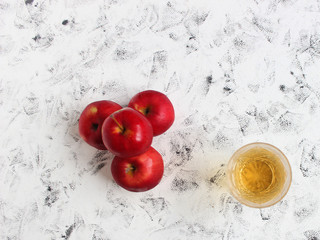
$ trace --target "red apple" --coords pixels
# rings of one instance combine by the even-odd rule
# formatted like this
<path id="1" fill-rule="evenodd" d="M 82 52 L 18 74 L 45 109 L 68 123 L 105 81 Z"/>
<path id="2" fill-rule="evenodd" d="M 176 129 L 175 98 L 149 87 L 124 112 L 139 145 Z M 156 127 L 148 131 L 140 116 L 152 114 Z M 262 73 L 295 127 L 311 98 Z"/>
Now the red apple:
<path id="1" fill-rule="evenodd" d="M 138 111 L 144 115 L 150 122 L 153 128 L 153 135 L 156 136 L 161 134 L 168 130 L 173 123 L 175 118 L 174 109 L 172 104 L 166 95 L 162 93 L 155 91 L 151 90 L 147 90 L 139 93 L 134 96 L 130 101 L 128 106 Z"/>
<path id="2" fill-rule="evenodd" d="M 88 105 L 83 111 L 80 117 L 79 122 L 79 131 L 80 135 L 87 143 L 96 148 L 101 150 L 105 150 L 106 148 L 103 143 L 101 131 L 102 125 L 105 119 L 112 113 L 122 108 L 119 104 L 111 101 L 104 100 L 100 101 L 94 102 Z"/>
<path id="3" fill-rule="evenodd" d="M 136 111 L 130 108 L 126 107 L 111 114 L 104 122 L 102 128 L 102 138 L 104 144 L 110 152 L 117 156 L 126 158 L 135 156 L 141 154 L 147 150 L 151 145 L 153 136 L 152 131 L 152 127 L 149 121 L 142 115 Z"/>
<path id="4" fill-rule="evenodd" d="M 155 187 L 160 181 L 163 175 L 164 170 L 164 166 L 162 156 L 154 148 L 150 147 L 147 151 L 140 155 L 134 157 L 128 158 L 114 157 L 111 167 L 111 172 L 114 179 L 116 183 L 127 190 L 135 192 L 140 192 L 149 190 Z"/>

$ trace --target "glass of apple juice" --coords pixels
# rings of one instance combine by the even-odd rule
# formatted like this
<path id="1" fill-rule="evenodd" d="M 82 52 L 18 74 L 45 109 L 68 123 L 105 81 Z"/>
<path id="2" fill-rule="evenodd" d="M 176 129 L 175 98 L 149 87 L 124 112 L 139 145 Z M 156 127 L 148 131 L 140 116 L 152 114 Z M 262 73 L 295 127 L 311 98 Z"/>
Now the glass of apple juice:
<path id="1" fill-rule="evenodd" d="M 260 142 L 255 142 L 244 146 L 237 150 L 232 156 L 228 163 L 227 170 L 228 185 L 232 195 L 240 202 L 250 207 L 261 208 L 272 206 L 281 200 L 286 194 L 290 188 L 292 177 L 291 167 L 286 157 L 279 149 L 272 145 Z"/>

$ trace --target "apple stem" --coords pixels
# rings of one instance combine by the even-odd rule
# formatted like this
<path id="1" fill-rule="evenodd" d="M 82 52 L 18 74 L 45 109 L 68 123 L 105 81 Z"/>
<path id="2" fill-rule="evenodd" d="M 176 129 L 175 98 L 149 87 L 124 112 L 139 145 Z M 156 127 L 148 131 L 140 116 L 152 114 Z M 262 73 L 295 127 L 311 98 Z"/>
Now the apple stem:
<path id="1" fill-rule="evenodd" d="M 98 129 L 99 125 L 100 124 L 94 123 L 91 125 L 91 128 L 95 131 Z"/>
<path id="2" fill-rule="evenodd" d="M 145 110 L 145 115 L 149 115 L 147 114 L 151 111 L 150 110 L 148 106 Z"/>
<path id="3" fill-rule="evenodd" d="M 136 169 L 136 167 L 131 165 L 130 166 L 126 168 L 126 173 L 131 173 L 132 174 Z"/>
<path id="4" fill-rule="evenodd" d="M 122 133 L 126 130 L 125 129 L 114 117 L 115 116 L 111 116 L 112 120 L 113 119 L 120 129 Z"/>

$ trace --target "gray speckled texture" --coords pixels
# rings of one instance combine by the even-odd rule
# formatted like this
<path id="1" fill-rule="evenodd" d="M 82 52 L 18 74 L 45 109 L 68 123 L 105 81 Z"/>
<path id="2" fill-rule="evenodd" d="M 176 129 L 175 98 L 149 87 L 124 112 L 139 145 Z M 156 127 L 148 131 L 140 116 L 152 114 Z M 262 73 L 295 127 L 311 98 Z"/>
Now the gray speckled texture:
<path id="1" fill-rule="evenodd" d="M 178 0 L 174 1 L 118 0 L 0 0 L 0 227 L 0 239 L 11 240 L 83 239 L 96 240 L 118 240 L 131 239 L 148 240 L 265 239 L 312 240 L 320 238 L 320 0 L 254 0 L 196 1 Z M 168 132 L 154 139 L 153 145 L 163 156 L 165 163 L 165 174 L 160 184 L 153 190 L 143 193 L 132 193 L 117 187 L 110 173 L 112 154 L 94 149 L 81 140 L 78 133 L 78 117 L 88 103 L 102 99 L 114 100 L 124 106 L 135 93 L 146 89 L 155 89 L 168 95 L 176 108 L 176 121 Z M 254 141 L 263 141 L 276 145 L 287 155 L 293 169 L 293 182 L 288 195 L 277 205 L 262 210 L 249 208 L 240 204 L 229 194 L 225 181 L 225 168 L 229 158 L 235 150 L 245 144 Z M 98 163 L 106 160 L 104 166 Z"/>

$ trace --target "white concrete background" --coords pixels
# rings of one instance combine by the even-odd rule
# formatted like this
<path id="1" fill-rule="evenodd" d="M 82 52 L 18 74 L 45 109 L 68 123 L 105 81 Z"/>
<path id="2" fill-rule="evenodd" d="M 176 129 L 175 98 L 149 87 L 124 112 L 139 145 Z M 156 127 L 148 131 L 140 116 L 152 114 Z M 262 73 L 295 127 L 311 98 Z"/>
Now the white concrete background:
<path id="1" fill-rule="evenodd" d="M 94 0 L 0 0 L 0 239 L 21 240 L 71 239 L 114 240 L 137 239 L 141 240 L 258 239 L 320 239 L 320 79 L 320 0 L 246 0 L 204 1 L 178 0 L 174 1 Z M 112 154 L 94 149 L 81 140 L 77 131 L 79 115 L 88 103 L 102 99 L 110 99 L 125 106 L 133 95 L 144 89 L 153 89 L 166 93 L 173 103 L 176 111 L 176 121 L 167 133 L 154 139 L 153 146 L 164 156 L 165 172 L 162 182 L 154 189 L 144 193 L 132 193 L 117 187 L 110 174 Z M 225 183 L 225 165 L 234 151 L 243 145 L 255 141 L 263 141 L 276 145 L 287 155 L 293 170 L 293 182 L 288 194 L 278 205 L 262 210 L 244 207 L 229 195 Z M 98 163 L 107 159 L 105 166 Z"/>

